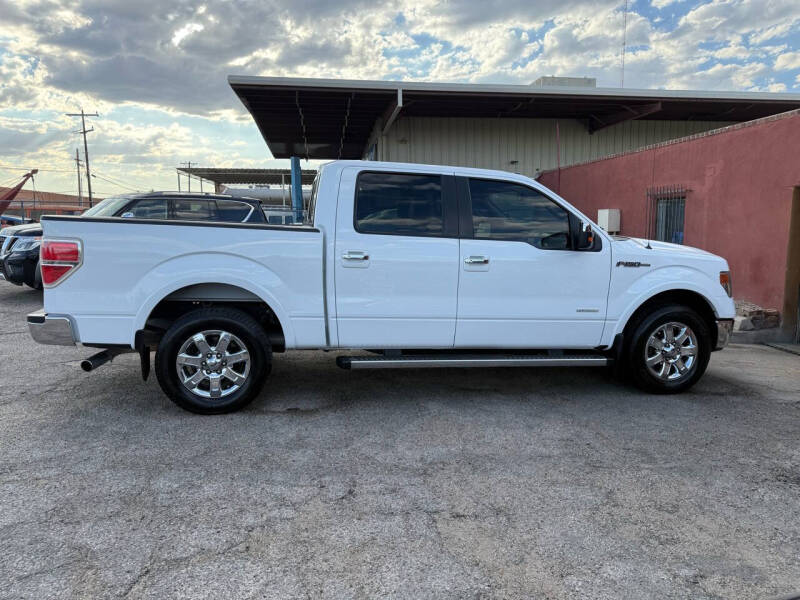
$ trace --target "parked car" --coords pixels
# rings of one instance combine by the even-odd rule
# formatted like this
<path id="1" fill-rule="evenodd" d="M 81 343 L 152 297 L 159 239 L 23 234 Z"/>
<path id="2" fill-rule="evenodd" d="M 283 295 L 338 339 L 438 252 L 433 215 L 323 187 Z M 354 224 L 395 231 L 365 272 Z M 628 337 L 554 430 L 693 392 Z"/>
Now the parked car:
<path id="1" fill-rule="evenodd" d="M 263 387 L 275 353 L 296 349 L 367 349 L 373 353 L 337 357 L 338 365 L 348 369 L 501 366 L 613 366 L 648 392 L 673 393 L 689 389 L 705 372 L 712 351 L 727 345 L 735 313 L 727 261 L 702 250 L 667 243 L 609 236 L 560 196 L 523 175 L 466 168 L 336 160 L 322 167 L 315 182 L 307 223 L 298 226 L 240 223 L 205 224 L 168 219 L 155 221 L 58 216 L 43 217 L 42 267 L 44 310 L 27 316 L 31 334 L 37 342 L 105 348 L 82 363 L 90 371 L 122 351 L 138 351 L 144 378 L 150 370 L 150 349 L 155 349 L 155 373 L 164 392 L 182 408 L 205 414 L 233 411 L 249 403 Z"/>
<path id="2" fill-rule="evenodd" d="M 105 199 L 83 213 L 82 217 L 115 217 L 143 219 L 171 219 L 180 220 L 265 223 L 266 219 L 259 201 L 254 199 L 204 194 L 175 194 L 167 192 L 118 196 Z M 39 266 L 39 251 L 42 232 L 40 223 L 14 228 L 15 233 L 7 235 L 8 246 L 4 252 L 0 252 L 0 275 L 10 282 L 19 285 L 25 284 L 36 289 L 43 288 Z"/>
<path id="3" fill-rule="evenodd" d="M 0 276 L 10 282 L 20 286 L 24 283 L 35 289 L 42 289 L 41 276 L 38 266 L 39 260 L 39 250 L 42 233 L 42 226 L 37 222 L 0 230 Z"/>
<path id="4" fill-rule="evenodd" d="M 26 281 L 31 287 L 41 289 L 41 281 L 38 275 L 38 261 L 39 245 L 43 229 L 39 223 L 29 223 L 0 229 L 0 278 L 19 285 Z M 15 259 L 8 264 L 7 259 L 12 256 L 18 256 L 19 260 Z M 30 260 L 31 255 L 35 257 L 32 264 Z"/>
<path id="5" fill-rule="evenodd" d="M 131 219 L 143 219 L 209 221 L 244 223 L 265 223 L 266 219 L 261 208 L 260 200 L 250 198 L 198 193 L 172 192 L 150 192 L 152 193 L 124 195 L 108 198 L 83 213 L 81 217 L 119 217 Z"/>
<path id="6" fill-rule="evenodd" d="M 32 220 L 21 217 L 10 215 L 2 214 L 0 217 L 0 228 L 8 226 L 15 226 L 31 222 Z"/>

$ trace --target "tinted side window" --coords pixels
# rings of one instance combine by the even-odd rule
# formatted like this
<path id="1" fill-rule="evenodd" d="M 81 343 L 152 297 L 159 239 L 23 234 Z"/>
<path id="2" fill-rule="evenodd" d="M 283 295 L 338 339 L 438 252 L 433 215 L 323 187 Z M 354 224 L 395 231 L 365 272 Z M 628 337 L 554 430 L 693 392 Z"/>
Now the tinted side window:
<path id="1" fill-rule="evenodd" d="M 173 218 L 179 220 L 213 220 L 213 208 L 208 200 L 200 199 L 173 199 Z"/>
<path id="2" fill-rule="evenodd" d="M 570 244 L 568 212 L 540 193 L 525 186 L 508 182 L 471 179 L 469 184 L 473 217 L 473 234 L 475 239 L 491 239 L 515 241 L 523 241 L 543 249 L 568 249 Z"/>
<path id="3" fill-rule="evenodd" d="M 420 236 L 432 236 L 441 235 L 443 231 L 442 185 L 440 175 L 399 174 L 387 173 L 363 173 L 358 176 L 355 206 L 355 229 L 362 233 Z"/>
<path id="4" fill-rule="evenodd" d="M 168 201 L 162 198 L 153 198 L 151 199 L 143 199 L 134 203 L 123 211 L 123 213 L 133 213 L 134 218 L 151 219 L 168 219 Z"/>
<path id="5" fill-rule="evenodd" d="M 228 200 L 216 200 L 217 216 L 217 220 L 227 222 L 243 222 L 249 215 L 251 211 L 251 205 L 243 202 Z"/>

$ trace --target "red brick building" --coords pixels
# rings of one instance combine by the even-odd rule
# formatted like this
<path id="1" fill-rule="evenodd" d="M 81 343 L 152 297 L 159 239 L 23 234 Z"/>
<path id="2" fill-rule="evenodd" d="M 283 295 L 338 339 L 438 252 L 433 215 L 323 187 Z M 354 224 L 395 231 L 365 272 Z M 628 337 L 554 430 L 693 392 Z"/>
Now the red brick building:
<path id="1" fill-rule="evenodd" d="M 88 208 L 88 198 L 83 198 L 82 203 L 77 196 L 73 195 L 27 189 L 22 189 L 11 203 L 5 213 L 9 215 L 22 216 L 23 211 L 25 217 L 37 219 L 42 214 L 77 214 Z M 0 195 L 10 188 L 0 187 Z M 103 199 L 95 196 L 94 204 Z"/>
<path id="2" fill-rule="evenodd" d="M 800 284 L 800 109 L 651 146 L 635 151 L 543 173 L 539 180 L 595 219 L 599 209 L 620 209 L 620 234 L 640 237 L 666 235 L 665 241 L 679 241 L 724 256 L 731 266 L 735 298 L 781 310 L 785 330 L 794 332 L 798 324 L 798 299 Z M 660 223 L 668 214 L 672 223 Z"/>

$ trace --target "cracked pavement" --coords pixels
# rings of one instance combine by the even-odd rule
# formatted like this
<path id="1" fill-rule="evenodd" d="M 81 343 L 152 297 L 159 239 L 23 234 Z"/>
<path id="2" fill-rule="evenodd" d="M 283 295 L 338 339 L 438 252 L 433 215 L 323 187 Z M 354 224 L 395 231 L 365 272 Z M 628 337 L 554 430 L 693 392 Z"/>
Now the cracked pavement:
<path id="1" fill-rule="evenodd" d="M 93 350 L 38 346 L 27 335 L 24 315 L 40 306 L 41 294 L 0 281 L 0 598 L 364 598 L 770 598 L 800 590 L 800 357 L 763 346 L 734 346 L 713 356 L 708 373 L 692 392 L 679 396 L 650 396 L 613 381 L 603 370 L 540 369 L 341 371 L 334 364 L 335 353 L 307 352 L 278 355 L 264 394 L 242 413 L 204 418 L 181 411 L 162 395 L 154 379 L 142 383 L 135 355 L 124 355 L 93 373 L 82 373 L 77 363 Z"/>

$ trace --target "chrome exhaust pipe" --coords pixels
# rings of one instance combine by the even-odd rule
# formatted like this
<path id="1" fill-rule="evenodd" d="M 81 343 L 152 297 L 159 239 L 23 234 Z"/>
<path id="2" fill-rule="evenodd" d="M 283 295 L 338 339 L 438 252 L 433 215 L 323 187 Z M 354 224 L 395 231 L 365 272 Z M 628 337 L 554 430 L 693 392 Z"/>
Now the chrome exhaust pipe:
<path id="1" fill-rule="evenodd" d="M 81 369 L 86 372 L 90 372 L 107 363 L 113 360 L 114 357 L 120 354 L 133 351 L 131 349 L 125 348 L 107 348 L 80 362 Z"/>

